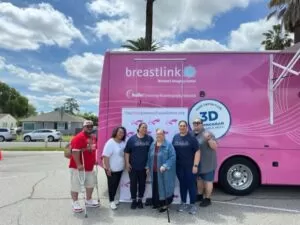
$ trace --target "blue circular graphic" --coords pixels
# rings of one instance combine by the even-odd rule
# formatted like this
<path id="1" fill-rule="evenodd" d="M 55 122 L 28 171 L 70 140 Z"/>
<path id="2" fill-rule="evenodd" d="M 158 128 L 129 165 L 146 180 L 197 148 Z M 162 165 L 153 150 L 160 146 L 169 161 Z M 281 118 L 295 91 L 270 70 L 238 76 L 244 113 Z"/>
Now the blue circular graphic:
<path id="1" fill-rule="evenodd" d="M 190 78 L 195 77 L 196 73 L 196 69 L 192 66 L 186 66 L 184 69 L 184 76 Z"/>
<path id="2" fill-rule="evenodd" d="M 194 119 L 199 118 L 202 120 L 205 128 L 213 133 L 217 139 L 218 139 L 224 136 L 229 131 L 231 124 L 231 115 L 227 107 L 221 102 L 217 100 L 211 99 L 206 99 L 200 101 L 196 103 L 190 108 L 188 116 L 188 120 L 190 128 L 192 129 L 193 127 L 192 123 Z"/>

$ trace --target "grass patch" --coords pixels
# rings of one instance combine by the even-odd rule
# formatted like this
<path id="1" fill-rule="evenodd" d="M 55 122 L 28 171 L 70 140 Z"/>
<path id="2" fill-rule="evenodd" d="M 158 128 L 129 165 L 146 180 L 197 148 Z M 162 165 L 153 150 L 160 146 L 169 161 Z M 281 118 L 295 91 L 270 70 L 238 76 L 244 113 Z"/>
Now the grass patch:
<path id="1" fill-rule="evenodd" d="M 65 142 L 70 142 L 73 137 L 75 136 L 71 135 L 65 135 L 62 137 L 64 143 Z"/>
<path id="2" fill-rule="evenodd" d="M 64 151 L 64 150 L 63 146 L 62 148 L 58 147 L 23 147 L 19 146 L 21 147 L 12 147 L 2 148 L 3 151 Z"/>

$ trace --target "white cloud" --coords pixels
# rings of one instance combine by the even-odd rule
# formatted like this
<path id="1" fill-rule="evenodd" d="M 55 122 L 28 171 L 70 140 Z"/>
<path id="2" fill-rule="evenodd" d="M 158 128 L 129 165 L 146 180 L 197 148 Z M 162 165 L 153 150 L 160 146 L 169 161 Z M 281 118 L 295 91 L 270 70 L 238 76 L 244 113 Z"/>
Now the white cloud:
<path id="1" fill-rule="evenodd" d="M 261 43 L 264 38 L 265 37 L 261 34 L 271 29 L 273 25 L 279 22 L 274 18 L 269 19 L 271 20 L 262 19 L 241 24 L 237 29 L 230 32 L 228 36 L 228 43 L 222 44 L 217 41 L 212 39 L 210 40 L 200 39 L 188 38 L 181 42 L 177 42 L 169 44 L 163 45 L 159 51 L 228 51 L 226 50 L 242 51 L 263 50 L 263 46 L 261 46 Z M 126 49 L 122 48 L 118 48 L 113 51 L 126 51 Z"/>
<path id="2" fill-rule="evenodd" d="M 25 94 L 25 95 L 29 100 L 30 104 L 32 104 L 38 108 L 38 111 L 45 111 L 43 112 L 49 111 L 53 111 L 54 108 L 60 107 L 64 104 L 66 99 L 71 97 L 75 97 L 75 98 L 78 102 L 81 111 L 91 111 L 86 109 L 90 107 L 91 106 L 97 106 L 99 103 L 99 96 L 95 96 L 92 98 L 88 98 L 84 99 L 82 98 L 78 98 L 78 96 L 70 95 L 53 95 L 45 94 L 41 96 L 34 95 L 30 94 Z M 100 95 L 97 93 L 96 93 L 96 94 Z"/>
<path id="3" fill-rule="evenodd" d="M 73 24 L 72 18 L 66 16 L 62 13 L 56 10 L 48 3 L 43 3 L 36 5 L 32 5 L 26 8 L 20 8 L 8 2 L 0 2 L 0 48 L 12 50 L 35 50 L 39 49 L 41 45 L 47 45 L 49 46 L 56 45 L 60 47 L 68 47 L 73 43 L 74 39 L 78 39 L 86 43 L 88 43 L 80 31 Z"/>
<path id="4" fill-rule="evenodd" d="M 245 50 L 243 51 L 252 50 L 264 50 L 260 43 L 264 40 L 264 36 L 261 34 L 268 31 L 272 29 L 272 26 L 278 23 L 278 20 L 275 18 L 271 18 L 270 20 L 262 19 L 255 21 L 244 23 L 241 24 L 238 29 L 231 31 L 229 38 L 228 46 L 230 49 L 237 50 Z"/>
<path id="5" fill-rule="evenodd" d="M 104 57 L 101 55 L 86 52 L 81 55 L 75 55 L 65 60 L 62 64 L 65 69 L 70 76 L 84 80 L 97 80 L 99 81 L 101 77 L 102 71 L 103 61 Z"/>
<path id="6" fill-rule="evenodd" d="M 46 73 L 42 71 L 38 72 L 40 73 L 35 72 L 31 72 L 17 66 L 16 65 L 7 63 L 5 58 L 4 57 L 0 57 L 0 69 L 7 72 L 10 76 L 16 76 L 11 78 L 13 79 L 18 78 L 23 80 L 23 82 L 28 84 L 28 89 L 32 91 L 36 91 L 43 92 L 41 91 L 52 92 L 59 92 L 63 91 L 65 87 L 67 87 L 73 83 L 73 81 L 68 79 L 65 79 L 56 75 L 50 73 Z"/>
<path id="7" fill-rule="evenodd" d="M 276 18 L 272 18 L 269 20 L 264 19 L 258 20 L 240 24 L 240 26 L 236 30 L 232 30 L 229 34 L 228 39 L 228 43 L 224 45 L 220 43 L 215 40 L 207 40 L 188 38 L 182 42 L 169 45 L 163 46 L 163 50 L 172 51 L 224 51 L 228 50 L 239 51 L 247 51 L 264 50 L 264 46 L 261 45 L 261 43 L 265 38 L 262 34 L 268 30 L 272 30 L 272 25 L 278 24 L 278 20 Z"/>
<path id="8" fill-rule="evenodd" d="M 42 96 L 38 96 L 29 94 L 24 95 L 28 98 L 30 103 L 37 107 L 39 111 L 43 111 L 48 110 L 50 111 L 57 107 L 61 107 L 65 101 L 65 99 L 72 97 L 68 95 L 50 95 L 46 94 Z"/>
<path id="9" fill-rule="evenodd" d="M 87 3 L 87 7 L 91 12 L 108 15 L 108 16 L 112 17 L 113 16 L 119 16 L 126 15 L 126 11 L 128 7 L 126 7 L 125 1 L 118 1 L 114 0 L 110 1 L 105 1 L 93 1 L 89 3 Z"/>
<path id="10" fill-rule="evenodd" d="M 4 80 L 11 80 L 22 79 L 23 86 L 27 86 L 28 89 L 25 91 L 37 92 L 38 96 L 31 94 L 27 96 L 31 102 L 40 109 L 44 107 L 53 109 L 55 107 L 62 105 L 66 98 L 73 97 L 77 99 L 80 103 L 84 105 L 89 103 L 91 104 L 96 102 L 95 99 L 99 99 L 99 86 L 94 84 L 92 81 L 91 83 L 85 82 L 86 83 L 80 82 L 76 79 L 66 79 L 56 75 L 52 74 L 48 74 L 42 71 L 38 73 L 28 71 L 15 65 L 7 63 L 5 57 L 0 57 L 0 70 L 4 72 L 5 76 L 9 75 L 10 77 Z"/>
<path id="11" fill-rule="evenodd" d="M 154 33 L 153 37 L 160 40 L 174 38 L 176 34 L 185 32 L 191 29 L 202 30 L 212 26 L 214 18 L 221 13 L 225 13 L 234 8 L 238 7 L 243 8 L 247 7 L 251 0 L 227 0 L 225 4 L 219 0 L 202 1 L 188 0 L 175 0 L 163 0 L 163 1 L 154 1 L 153 31 Z M 87 7 L 92 13 L 112 17 L 109 19 L 103 20 L 97 23 L 92 29 L 99 38 L 107 35 L 113 42 L 123 41 L 136 38 L 144 35 L 145 29 L 145 9 L 146 1 L 136 0 L 131 0 L 129 5 L 127 0 L 94 0 L 87 4 Z"/>
<path id="12" fill-rule="evenodd" d="M 95 80 L 87 80 L 84 82 L 73 77 L 67 79 L 57 75 L 43 72 L 42 70 L 38 72 L 32 72 L 28 70 L 7 62 L 5 58 L 0 56 L 0 80 L 3 80 L 9 84 L 15 82 L 9 82 L 12 81 L 19 80 L 18 85 L 20 85 L 27 88 L 22 90 L 22 94 L 28 97 L 29 101 L 36 106 L 39 111 L 50 111 L 63 104 L 66 98 L 73 97 L 78 101 L 80 105 L 88 107 L 98 105 L 99 102 L 100 90 L 99 82 L 95 82 Z M 93 60 L 91 62 L 86 64 L 92 66 L 87 69 L 79 65 L 79 70 L 89 72 L 93 66 Z M 100 78 L 102 64 L 101 67 L 98 71 L 98 81 Z M 95 59 L 99 62 L 99 57 Z M 85 55 L 91 55 L 90 54 L 83 54 Z M 93 57 L 89 58 L 93 59 Z"/>
<path id="13" fill-rule="evenodd" d="M 170 51 L 220 51 L 227 50 L 229 49 L 225 46 L 214 40 L 205 40 L 188 38 L 183 41 L 183 42 L 171 45 L 163 46 L 163 50 Z"/>

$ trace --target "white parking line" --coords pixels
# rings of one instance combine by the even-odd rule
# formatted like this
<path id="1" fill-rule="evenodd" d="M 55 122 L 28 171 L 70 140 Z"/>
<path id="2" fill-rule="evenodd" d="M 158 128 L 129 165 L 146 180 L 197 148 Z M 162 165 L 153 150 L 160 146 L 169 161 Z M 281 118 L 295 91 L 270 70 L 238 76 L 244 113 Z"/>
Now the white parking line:
<path id="1" fill-rule="evenodd" d="M 229 205 L 240 206 L 256 208 L 270 210 L 285 212 L 296 213 L 300 213 L 300 210 L 288 209 L 282 208 L 272 207 L 257 205 L 248 204 L 238 203 L 229 202 L 221 201 L 214 201 L 212 202 L 223 204 Z"/>
<path id="2" fill-rule="evenodd" d="M 37 174 L 29 174 L 27 175 L 18 175 L 10 176 L 0 177 L 0 180 L 10 179 L 23 177 L 28 176 L 32 176 Z"/>
<path id="3" fill-rule="evenodd" d="M 21 167 L 33 165 L 36 166 L 46 166 L 51 164 L 51 163 L 44 161 L 46 162 L 43 162 L 39 161 L 41 162 L 36 163 L 38 162 L 26 163 L 12 163 L 1 165 L 0 166 L 0 167 L 4 168 L 15 167 Z"/>

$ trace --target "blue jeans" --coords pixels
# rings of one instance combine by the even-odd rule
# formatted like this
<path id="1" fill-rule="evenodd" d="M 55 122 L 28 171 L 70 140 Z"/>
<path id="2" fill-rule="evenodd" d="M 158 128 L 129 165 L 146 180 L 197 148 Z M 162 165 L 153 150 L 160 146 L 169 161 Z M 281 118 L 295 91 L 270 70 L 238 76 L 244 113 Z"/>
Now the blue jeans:
<path id="1" fill-rule="evenodd" d="M 190 204 L 195 204 L 196 200 L 197 189 L 196 184 L 196 175 L 192 173 L 192 168 L 187 168 L 177 165 L 176 170 L 176 171 L 180 186 L 180 193 L 181 201 L 184 203 L 186 203 L 187 195 L 188 192 L 189 194 L 190 200 Z"/>

